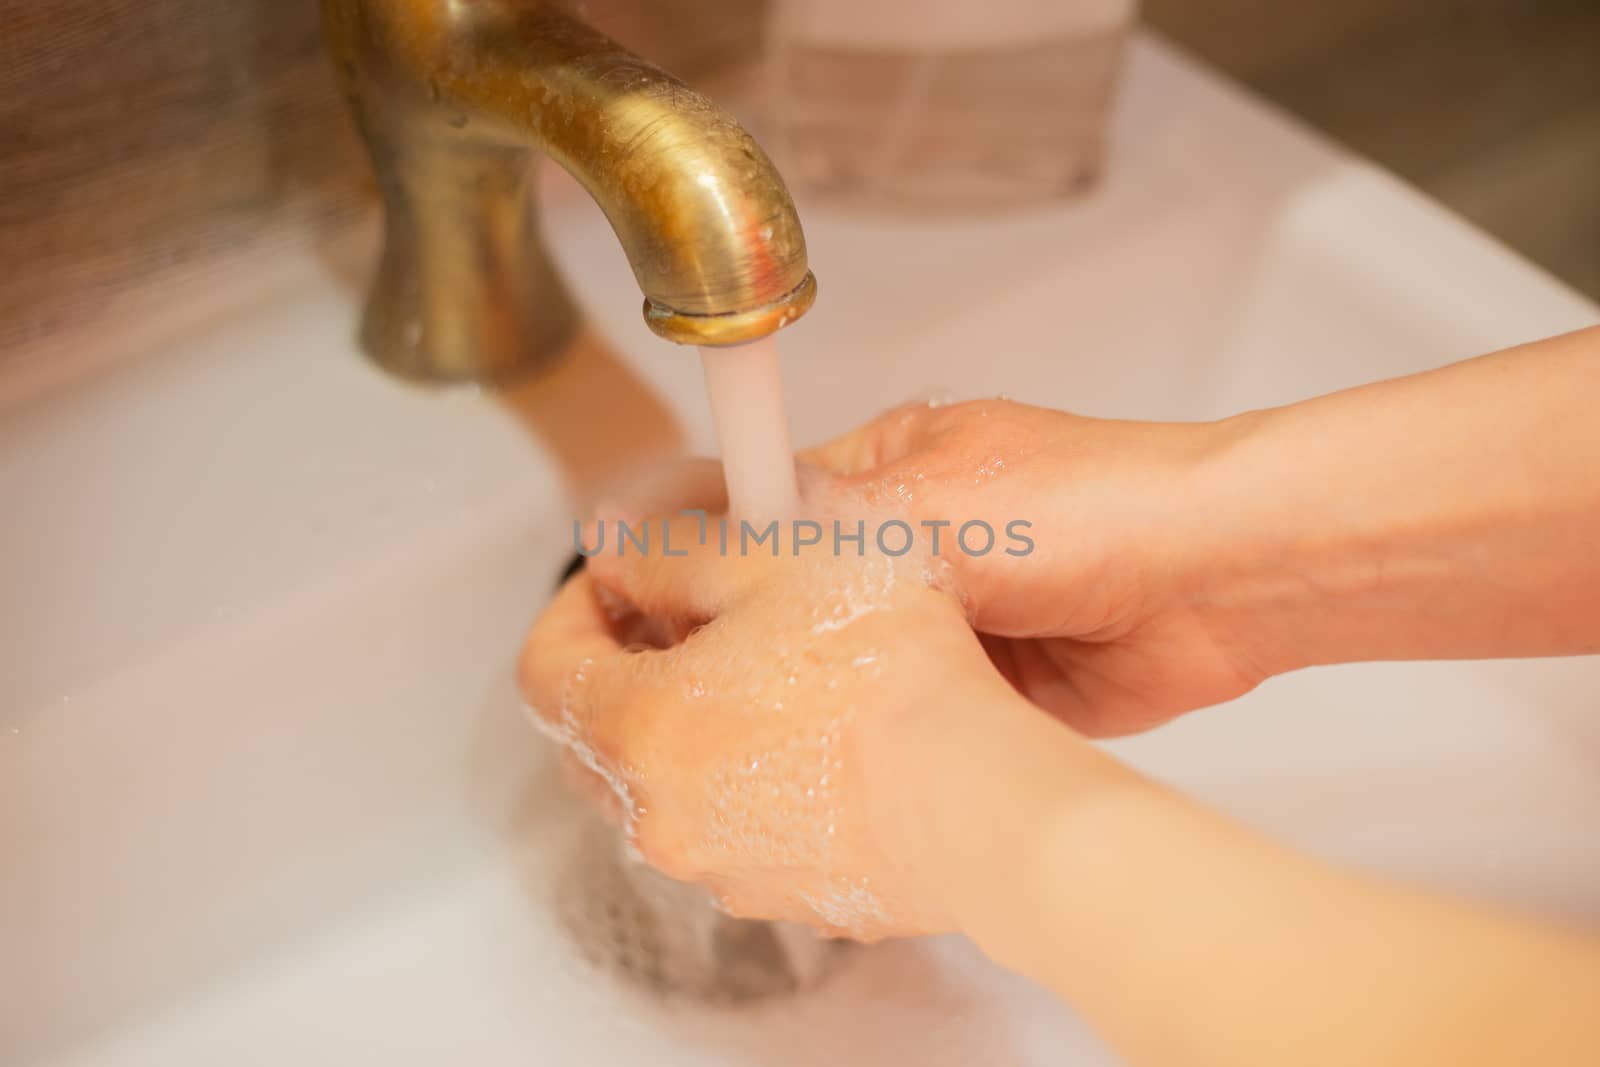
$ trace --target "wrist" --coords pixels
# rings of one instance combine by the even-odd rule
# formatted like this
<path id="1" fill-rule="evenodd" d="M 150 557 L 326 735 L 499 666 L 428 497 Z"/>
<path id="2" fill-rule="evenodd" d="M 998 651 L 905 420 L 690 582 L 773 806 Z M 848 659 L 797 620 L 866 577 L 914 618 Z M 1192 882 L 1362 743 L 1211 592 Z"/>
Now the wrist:
<path id="1" fill-rule="evenodd" d="M 1332 486 L 1320 482 L 1313 467 L 1316 451 L 1305 443 L 1296 407 L 1244 413 L 1206 426 L 1208 443 L 1191 470 L 1188 531 L 1178 551 L 1180 599 L 1217 643 L 1264 679 L 1330 660 L 1321 638 L 1339 601 L 1356 595 L 1375 572 L 1356 536 L 1339 519 Z"/>
<path id="2" fill-rule="evenodd" d="M 964 933 L 987 948 L 1009 942 L 1011 927 L 1020 920 L 1019 893 L 1033 875 L 1039 853 L 1066 811 L 1130 772 L 998 680 L 946 704 L 955 712 L 910 753 L 911 788 L 900 792 L 907 859 L 938 920 L 938 929 Z"/>

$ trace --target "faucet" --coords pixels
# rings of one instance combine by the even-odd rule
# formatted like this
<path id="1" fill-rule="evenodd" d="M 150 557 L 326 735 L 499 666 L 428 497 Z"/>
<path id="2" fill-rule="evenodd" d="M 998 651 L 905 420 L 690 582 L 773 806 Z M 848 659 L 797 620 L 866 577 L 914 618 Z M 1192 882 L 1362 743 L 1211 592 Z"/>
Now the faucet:
<path id="1" fill-rule="evenodd" d="M 363 317 L 362 344 L 381 367 L 423 381 L 504 381 L 551 363 L 575 334 L 579 316 L 540 235 L 533 160 L 541 152 L 567 169 L 599 204 L 623 247 L 643 295 L 645 319 L 655 333 L 678 344 L 733 345 L 765 337 L 805 314 L 816 296 L 802 229 L 782 177 L 747 132 L 705 97 L 585 24 L 564 0 L 323 0 L 323 15 L 331 47 L 386 203 L 384 249 Z"/>

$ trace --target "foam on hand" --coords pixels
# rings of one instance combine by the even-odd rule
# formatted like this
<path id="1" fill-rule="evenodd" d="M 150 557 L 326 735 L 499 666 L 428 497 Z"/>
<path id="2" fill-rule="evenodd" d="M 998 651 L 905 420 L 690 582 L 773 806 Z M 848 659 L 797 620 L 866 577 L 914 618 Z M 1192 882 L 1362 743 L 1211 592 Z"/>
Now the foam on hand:
<path id="1" fill-rule="evenodd" d="M 587 663 L 564 686 L 559 715 L 535 723 L 613 790 L 622 810 L 623 840 L 612 839 L 620 872 L 637 867 L 625 858 L 663 847 L 688 870 L 715 871 L 720 900 L 698 886 L 666 892 L 664 876 L 643 870 L 623 877 L 631 903 L 613 910 L 638 926 L 641 908 L 651 912 L 656 973 L 677 975 L 686 988 L 714 989 L 727 923 L 737 923 L 742 944 L 767 943 L 763 958 L 784 974 L 749 987 L 788 988 L 826 970 L 818 965 L 828 943 L 798 927 L 751 923 L 717 915 L 717 908 L 801 917 L 836 934 L 868 939 L 898 927 L 893 887 L 873 884 L 862 872 L 879 869 L 881 844 L 871 838 L 872 819 L 860 807 L 865 772 L 850 750 L 859 719 L 904 689 L 905 674 L 925 671 L 919 647 L 900 657 L 904 622 L 950 596 L 948 572 L 922 539 L 904 556 L 880 551 L 870 532 L 860 547 L 838 552 L 831 538 L 808 550 L 796 550 L 787 533 L 777 557 L 751 560 L 751 567 L 770 568 L 771 589 L 690 632 L 671 649 L 651 648 L 636 659 L 634 670 L 656 671 L 674 687 L 663 703 L 706 724 L 677 723 L 635 736 L 637 767 L 614 765 L 585 741 Z M 908 514 L 918 488 L 914 474 L 904 485 L 866 487 L 846 493 L 824 472 L 805 470 L 802 495 L 783 415 L 775 352 L 770 345 L 704 351 L 734 521 L 811 519 L 831 531 L 834 520 L 868 529 Z M 647 623 L 613 600 L 606 613 L 624 629 Z M 740 631 L 727 641 L 718 631 L 730 626 Z"/>

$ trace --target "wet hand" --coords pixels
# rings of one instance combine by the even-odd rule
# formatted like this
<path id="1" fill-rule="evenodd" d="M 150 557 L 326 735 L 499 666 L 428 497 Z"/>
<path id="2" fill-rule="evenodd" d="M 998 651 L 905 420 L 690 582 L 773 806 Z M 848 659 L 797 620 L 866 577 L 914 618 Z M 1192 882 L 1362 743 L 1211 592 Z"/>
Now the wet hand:
<path id="1" fill-rule="evenodd" d="M 1089 736 L 1115 736 L 1152 727 L 1182 712 L 1241 696 L 1265 676 L 1200 606 L 1205 564 L 1194 549 L 1195 524 L 1209 520 L 1197 489 L 1205 461 L 1219 443 L 1220 426 L 1099 421 L 1005 401 L 980 401 L 943 407 L 915 405 L 897 409 L 803 457 L 833 473 L 832 491 L 857 496 L 873 507 L 906 513 L 924 534 L 943 533 L 939 552 L 996 667 L 1031 701 Z M 969 522 L 996 531 L 998 547 L 980 554 L 987 536 L 980 526 L 959 537 Z M 1024 555 L 1012 550 L 1007 532 L 1021 533 L 1032 545 Z"/>
<path id="2" fill-rule="evenodd" d="M 990 716 L 993 730 L 1009 714 L 1037 718 L 996 673 L 954 596 L 928 584 L 920 562 L 882 558 L 720 556 L 713 547 L 695 549 L 689 558 L 600 555 L 563 589 L 532 632 L 521 661 L 521 680 L 530 707 L 608 795 L 607 806 L 645 860 L 675 878 L 707 884 L 732 914 L 810 923 L 830 933 L 867 940 L 956 929 L 948 855 L 923 817 L 937 806 L 929 790 L 971 788 L 971 782 L 929 782 L 930 767 L 959 764 L 978 716 Z M 669 617 L 691 633 L 668 649 L 630 646 L 639 616 Z M 681 544 L 693 540 L 680 523 Z"/>

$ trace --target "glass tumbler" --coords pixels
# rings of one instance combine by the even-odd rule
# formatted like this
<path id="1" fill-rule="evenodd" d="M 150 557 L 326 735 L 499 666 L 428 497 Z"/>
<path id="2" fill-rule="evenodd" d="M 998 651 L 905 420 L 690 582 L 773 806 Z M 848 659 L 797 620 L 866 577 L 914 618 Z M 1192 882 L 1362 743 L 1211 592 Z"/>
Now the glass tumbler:
<path id="1" fill-rule="evenodd" d="M 1134 0 L 774 0 L 769 31 L 776 154 L 790 184 L 809 197 L 868 209 L 928 214 L 1004 209 L 1069 198 L 1093 185 L 1103 167 L 1108 119 L 1124 45 L 1136 13 Z"/>

